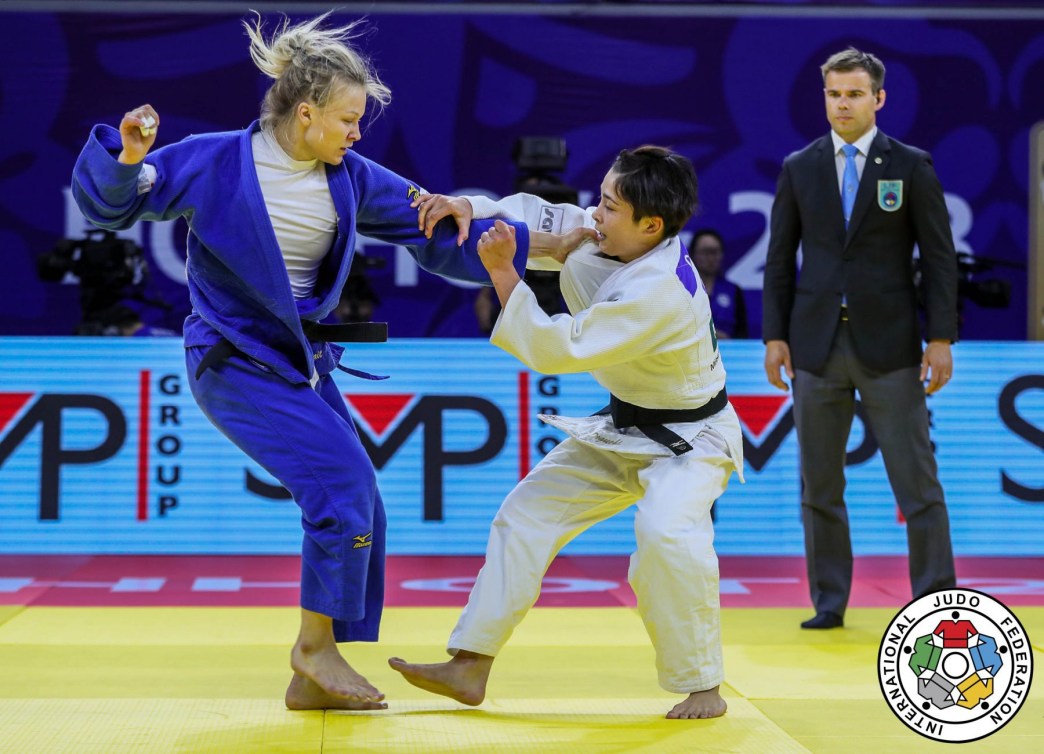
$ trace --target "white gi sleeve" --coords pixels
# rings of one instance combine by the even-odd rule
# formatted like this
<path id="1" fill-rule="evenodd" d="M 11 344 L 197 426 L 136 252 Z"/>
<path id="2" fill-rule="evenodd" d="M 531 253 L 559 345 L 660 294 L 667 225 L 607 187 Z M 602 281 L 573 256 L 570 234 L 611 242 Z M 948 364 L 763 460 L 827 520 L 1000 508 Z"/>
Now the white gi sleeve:
<path id="1" fill-rule="evenodd" d="M 491 342 L 514 356 L 531 368 L 545 374 L 575 373 L 601 369 L 625 363 L 673 346 L 677 343 L 678 330 L 688 319 L 677 314 L 691 306 L 691 300 L 678 285 L 662 279 L 659 283 L 634 285 L 625 296 L 595 303 L 574 316 L 566 314 L 547 315 L 539 306 L 532 290 L 524 283 L 516 286 L 503 310 L 491 335 Z"/>
<path id="2" fill-rule="evenodd" d="M 553 204 L 532 194 L 519 193 L 496 200 L 483 196 L 464 196 L 471 203 L 474 219 L 500 218 L 524 222 L 532 230 L 556 234 L 561 234 L 579 227 L 593 227 L 592 208 L 586 210 L 571 204 Z M 549 257 L 535 257 L 527 260 L 526 268 L 557 271 L 561 269 L 562 264 Z"/>

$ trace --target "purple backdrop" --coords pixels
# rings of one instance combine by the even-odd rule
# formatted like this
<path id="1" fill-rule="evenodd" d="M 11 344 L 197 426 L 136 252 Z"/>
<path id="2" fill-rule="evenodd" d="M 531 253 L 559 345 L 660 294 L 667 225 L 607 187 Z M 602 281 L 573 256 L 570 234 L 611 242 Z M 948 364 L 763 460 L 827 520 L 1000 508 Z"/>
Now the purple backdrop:
<path id="1" fill-rule="evenodd" d="M 367 124 L 358 150 L 431 190 L 510 193 L 516 173 L 510 154 L 518 136 L 562 135 L 571 153 L 563 179 L 589 198 L 618 148 L 649 142 L 672 145 L 693 160 L 700 175 L 703 211 L 687 228 L 717 227 L 726 239 L 730 278 L 746 288 L 756 337 L 767 216 L 781 159 L 826 131 L 818 66 L 831 53 L 852 43 L 880 55 L 888 65 L 888 101 L 878 123 L 888 134 L 931 151 L 948 197 L 958 249 L 1003 263 L 984 275 L 1012 282 L 1013 302 L 1004 309 L 967 307 L 965 338 L 1022 339 L 1026 334 L 1028 130 L 1044 117 L 1044 22 L 1030 18 L 925 20 L 912 18 L 611 16 L 523 15 L 441 13 L 381 15 L 369 15 L 374 32 L 361 41 L 395 94 L 383 116 Z M 38 281 L 34 260 L 64 237 L 80 237 L 84 226 L 67 195 L 70 169 L 92 123 L 117 123 L 124 111 L 147 101 L 162 115 L 161 145 L 192 133 L 243 127 L 256 117 L 265 82 L 250 62 L 239 16 L 0 13 L 5 32 L 0 54 L 0 246 L 5 264 L 0 281 L 0 334 L 66 334 L 79 320 L 78 287 Z M 381 300 L 374 318 L 389 321 L 393 337 L 479 335 L 471 309 L 475 293 L 418 271 L 392 247 L 372 244 L 363 252 L 386 263 L 368 274 Z M 166 299 L 172 311 L 143 307 L 148 321 L 176 326 L 188 310 L 182 277 L 184 226 L 140 228 L 130 235 L 144 246 L 154 275 L 148 292 Z"/>

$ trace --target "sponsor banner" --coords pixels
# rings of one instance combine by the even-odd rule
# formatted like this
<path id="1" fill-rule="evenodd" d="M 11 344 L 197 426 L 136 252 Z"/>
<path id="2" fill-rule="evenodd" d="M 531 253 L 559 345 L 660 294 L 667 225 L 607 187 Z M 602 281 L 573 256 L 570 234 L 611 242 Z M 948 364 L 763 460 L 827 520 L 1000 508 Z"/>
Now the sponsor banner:
<path id="1" fill-rule="evenodd" d="M 200 413 L 189 394 L 180 342 L 162 338 L 0 338 L 0 553 L 297 554 L 301 537 L 297 510 L 282 487 L 217 432 Z M 587 375 L 544 376 L 526 370 L 516 360 L 481 340 L 418 339 L 349 346 L 344 364 L 393 377 L 381 383 L 336 376 L 375 467 L 389 514 L 390 554 L 482 554 L 492 518 L 505 494 L 563 435 L 538 421 L 536 414 L 589 415 L 607 403 L 607 393 Z M 929 399 L 937 456 L 950 510 L 956 554 L 1039 556 L 1044 530 L 1044 344 L 963 343 L 955 348 L 956 373 L 948 388 Z M 733 483 L 715 506 L 717 549 L 723 555 L 802 555 L 796 439 L 790 397 L 766 385 L 760 342 L 722 342 L 731 398 L 744 426 L 747 484 Z M 856 554 L 903 555 L 906 551 L 905 530 L 889 487 L 881 454 L 859 411 L 849 440 L 847 498 Z M 626 554 L 633 548 L 633 514 L 626 512 L 587 531 L 565 549 L 570 554 Z"/>

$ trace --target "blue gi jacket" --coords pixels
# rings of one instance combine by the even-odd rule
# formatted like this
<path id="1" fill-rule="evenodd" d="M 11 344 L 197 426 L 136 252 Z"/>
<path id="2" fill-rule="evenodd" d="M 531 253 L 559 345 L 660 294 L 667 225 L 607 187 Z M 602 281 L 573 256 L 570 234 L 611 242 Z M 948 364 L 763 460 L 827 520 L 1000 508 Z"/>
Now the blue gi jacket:
<path id="1" fill-rule="evenodd" d="M 257 121 L 245 130 L 197 135 L 150 152 L 144 161 L 157 172 L 150 188 L 141 164 L 125 165 L 115 160 L 123 146 L 117 129 L 104 125 L 95 126 L 74 167 L 72 197 L 88 220 L 99 227 L 117 230 L 130 227 L 138 220 L 169 220 L 184 216 L 189 224 L 187 278 L 193 311 L 184 327 L 185 346 L 209 346 L 223 338 L 292 383 L 309 382 L 313 364 L 320 374 L 331 372 L 344 349 L 331 343 L 316 360 L 302 329 L 301 319 L 320 321 L 334 309 L 351 266 L 357 232 L 388 243 L 405 246 L 423 268 L 441 276 L 489 284 L 489 278 L 475 250 L 480 234 L 494 222 L 475 220 L 463 247 L 456 247 L 456 228 L 451 222 L 440 223 L 429 241 L 418 228 L 417 211 L 409 206 L 419 187 L 350 149 L 341 165 L 325 167 L 339 226 L 333 246 L 321 265 L 313 297 L 295 301 L 286 268 L 267 212 L 253 162 L 251 136 L 260 127 Z M 514 222 L 519 250 L 514 261 L 520 276 L 524 271 L 529 239 L 526 225 Z"/>

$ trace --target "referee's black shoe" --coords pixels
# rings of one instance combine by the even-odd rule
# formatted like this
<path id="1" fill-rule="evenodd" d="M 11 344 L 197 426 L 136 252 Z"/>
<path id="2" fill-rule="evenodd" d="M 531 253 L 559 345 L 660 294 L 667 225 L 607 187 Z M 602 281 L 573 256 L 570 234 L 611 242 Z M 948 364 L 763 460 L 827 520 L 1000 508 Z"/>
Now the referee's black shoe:
<path id="1" fill-rule="evenodd" d="M 814 617 L 801 623 L 802 629 L 829 629 L 843 627 L 843 617 L 833 612 L 826 611 L 817 613 Z"/>

